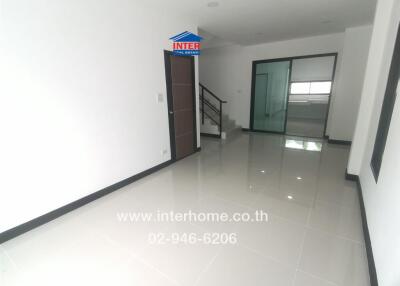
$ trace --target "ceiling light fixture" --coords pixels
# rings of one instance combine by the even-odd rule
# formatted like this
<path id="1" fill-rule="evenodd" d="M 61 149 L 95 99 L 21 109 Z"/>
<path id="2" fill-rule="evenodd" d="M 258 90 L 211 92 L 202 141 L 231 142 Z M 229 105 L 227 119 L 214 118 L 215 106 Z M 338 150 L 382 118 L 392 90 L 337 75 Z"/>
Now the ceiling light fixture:
<path id="1" fill-rule="evenodd" d="M 212 2 L 208 2 L 207 5 L 209 8 L 214 8 L 219 6 L 219 2 L 215 1 L 210 1 Z"/>
<path id="2" fill-rule="evenodd" d="M 293 198 L 293 196 L 289 195 L 286 197 L 290 200 L 294 199 Z"/>

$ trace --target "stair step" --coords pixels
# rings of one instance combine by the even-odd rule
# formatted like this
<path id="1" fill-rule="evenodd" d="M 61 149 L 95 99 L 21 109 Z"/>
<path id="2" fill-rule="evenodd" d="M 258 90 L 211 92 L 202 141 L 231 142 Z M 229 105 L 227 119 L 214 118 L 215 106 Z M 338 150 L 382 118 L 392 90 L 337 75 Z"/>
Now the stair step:
<path id="1" fill-rule="evenodd" d="M 209 107 L 205 106 L 205 110 L 209 115 L 205 114 L 204 117 L 204 124 L 201 124 L 201 133 L 208 134 L 217 135 L 221 134 L 219 132 L 219 124 L 216 123 L 217 122 L 219 123 L 220 117 L 219 119 L 219 114 L 214 111 Z M 235 120 L 230 119 L 228 115 L 226 114 L 222 114 L 222 126 L 221 139 L 226 139 L 226 138 L 231 136 L 237 132 L 238 130 L 242 130 L 236 124 Z"/>
<path id="2" fill-rule="evenodd" d="M 241 128 L 237 126 L 234 127 L 236 128 L 231 129 L 228 131 L 223 131 L 221 134 L 221 139 L 226 139 L 231 137 L 240 132 L 241 132 Z"/>

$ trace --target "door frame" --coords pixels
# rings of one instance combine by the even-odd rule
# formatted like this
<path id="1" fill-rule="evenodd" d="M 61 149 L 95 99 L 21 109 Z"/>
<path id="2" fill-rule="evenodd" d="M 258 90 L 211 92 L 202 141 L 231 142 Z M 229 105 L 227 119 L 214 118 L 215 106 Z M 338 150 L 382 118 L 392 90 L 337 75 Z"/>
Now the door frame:
<path id="1" fill-rule="evenodd" d="M 314 54 L 310 55 L 296 56 L 290 57 L 269 59 L 259 60 L 252 61 L 252 67 L 251 90 L 250 115 L 249 131 L 256 132 L 278 134 L 286 134 L 287 121 L 288 111 L 287 113 L 288 108 L 289 100 L 287 100 L 286 105 L 286 110 L 284 128 L 284 132 L 270 131 L 260 130 L 254 129 L 253 125 L 254 117 L 255 91 L 255 86 L 256 68 L 257 64 L 277 62 L 286 61 L 290 62 L 289 66 L 289 70 L 288 85 L 290 84 L 291 80 L 292 70 L 292 66 L 293 60 L 311 58 L 326 57 L 333 56 L 334 60 L 332 78 L 332 85 L 331 92 L 329 93 L 327 114 L 325 119 L 323 137 L 325 138 L 327 137 L 326 132 L 330 109 L 332 93 L 335 81 L 336 68 L 337 62 L 338 52 L 331 52 L 333 53 Z M 288 86 L 288 92 L 287 97 L 289 99 L 290 91 L 290 86 Z"/>
<path id="2" fill-rule="evenodd" d="M 175 133 L 173 107 L 172 87 L 171 66 L 171 62 L 170 57 L 175 56 L 172 51 L 164 50 L 165 77 L 166 81 L 167 99 L 167 108 L 169 125 L 170 147 L 171 161 L 177 161 L 176 156 L 176 150 Z M 192 88 L 193 110 L 193 152 L 187 156 L 189 156 L 197 151 L 197 120 L 196 97 L 196 93 L 195 70 L 195 65 L 194 56 L 179 56 L 190 59 L 191 63 L 192 77 L 193 86 Z M 178 159 L 179 160 L 185 157 Z"/>

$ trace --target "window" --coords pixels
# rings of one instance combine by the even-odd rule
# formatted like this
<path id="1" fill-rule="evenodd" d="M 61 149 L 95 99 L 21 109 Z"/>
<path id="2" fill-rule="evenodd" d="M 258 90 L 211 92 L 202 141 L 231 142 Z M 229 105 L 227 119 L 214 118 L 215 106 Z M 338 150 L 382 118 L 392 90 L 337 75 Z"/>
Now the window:
<path id="1" fill-rule="evenodd" d="M 329 94 L 331 91 L 331 82 L 329 81 L 325 81 L 327 82 L 312 82 L 310 86 L 310 94 Z"/>
<path id="2" fill-rule="evenodd" d="M 310 92 L 310 82 L 295 82 L 291 84 L 290 94 L 309 94 Z"/>
<path id="3" fill-rule="evenodd" d="M 330 94 L 331 92 L 331 88 L 332 82 L 330 81 L 312 81 L 308 82 L 293 82 L 291 83 L 290 92 L 292 94 Z"/>
<path id="4" fill-rule="evenodd" d="M 398 83 L 400 76 L 400 28 L 397 34 L 397 38 L 391 63 L 386 89 L 381 111 L 375 142 L 372 156 L 371 161 L 371 168 L 376 182 L 378 179 L 382 162 L 384 152 L 391 119 L 396 98 L 396 91 Z"/>

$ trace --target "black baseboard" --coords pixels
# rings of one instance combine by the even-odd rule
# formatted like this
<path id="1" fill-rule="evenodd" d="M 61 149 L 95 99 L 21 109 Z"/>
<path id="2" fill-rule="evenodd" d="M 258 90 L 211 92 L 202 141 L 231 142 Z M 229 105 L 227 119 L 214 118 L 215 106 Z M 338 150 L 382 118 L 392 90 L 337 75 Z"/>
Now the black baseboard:
<path id="1" fill-rule="evenodd" d="M 348 172 L 346 168 L 345 179 L 348 180 L 357 182 L 358 180 L 358 175 L 350 174 Z"/>
<path id="2" fill-rule="evenodd" d="M 258 130 L 254 130 L 247 128 L 242 128 L 242 131 L 245 132 L 254 132 L 272 134 L 284 135 L 288 136 L 297 137 L 309 138 L 322 139 L 322 138 L 327 140 L 329 144 L 338 144 L 343 145 L 350 146 L 352 142 L 351 141 L 339 140 L 333 139 L 329 139 L 329 136 L 324 135 L 323 137 L 309 137 L 305 136 L 293 135 L 281 132 L 267 131 Z"/>
<path id="3" fill-rule="evenodd" d="M 18 236 L 55 219 L 74 210 L 91 202 L 115 191 L 138 180 L 155 172 L 171 164 L 174 161 L 169 160 L 142 172 L 105 188 L 57 209 L 43 215 L 20 225 L 6 231 L 0 233 L 0 244 Z M 198 147 L 198 152 L 200 149 Z"/>
<path id="4" fill-rule="evenodd" d="M 331 138 L 327 137 L 327 140 L 329 144 L 334 144 L 345 145 L 349 146 L 353 143 L 351 141 L 339 140 L 333 139 L 329 139 Z"/>
<path id="5" fill-rule="evenodd" d="M 265 134 L 282 135 L 286 135 L 285 133 L 281 132 L 271 131 L 257 130 L 246 128 L 242 128 L 243 133 L 244 132 L 248 132 L 259 133 Z"/>
<path id="6" fill-rule="evenodd" d="M 357 185 L 359 199 L 361 215 L 362 219 L 362 223 L 364 238 L 366 249 L 368 265 L 369 270 L 370 282 L 370 286 L 378 286 L 378 283 L 376 270 L 373 253 L 368 226 L 364 202 L 363 198 L 362 189 L 359 176 L 347 173 L 347 169 L 346 171 L 345 178 L 348 180 L 355 181 Z"/>
<path id="7" fill-rule="evenodd" d="M 217 138 L 221 138 L 221 135 L 217 134 L 202 133 L 200 133 L 201 136 L 208 137 Z"/>

